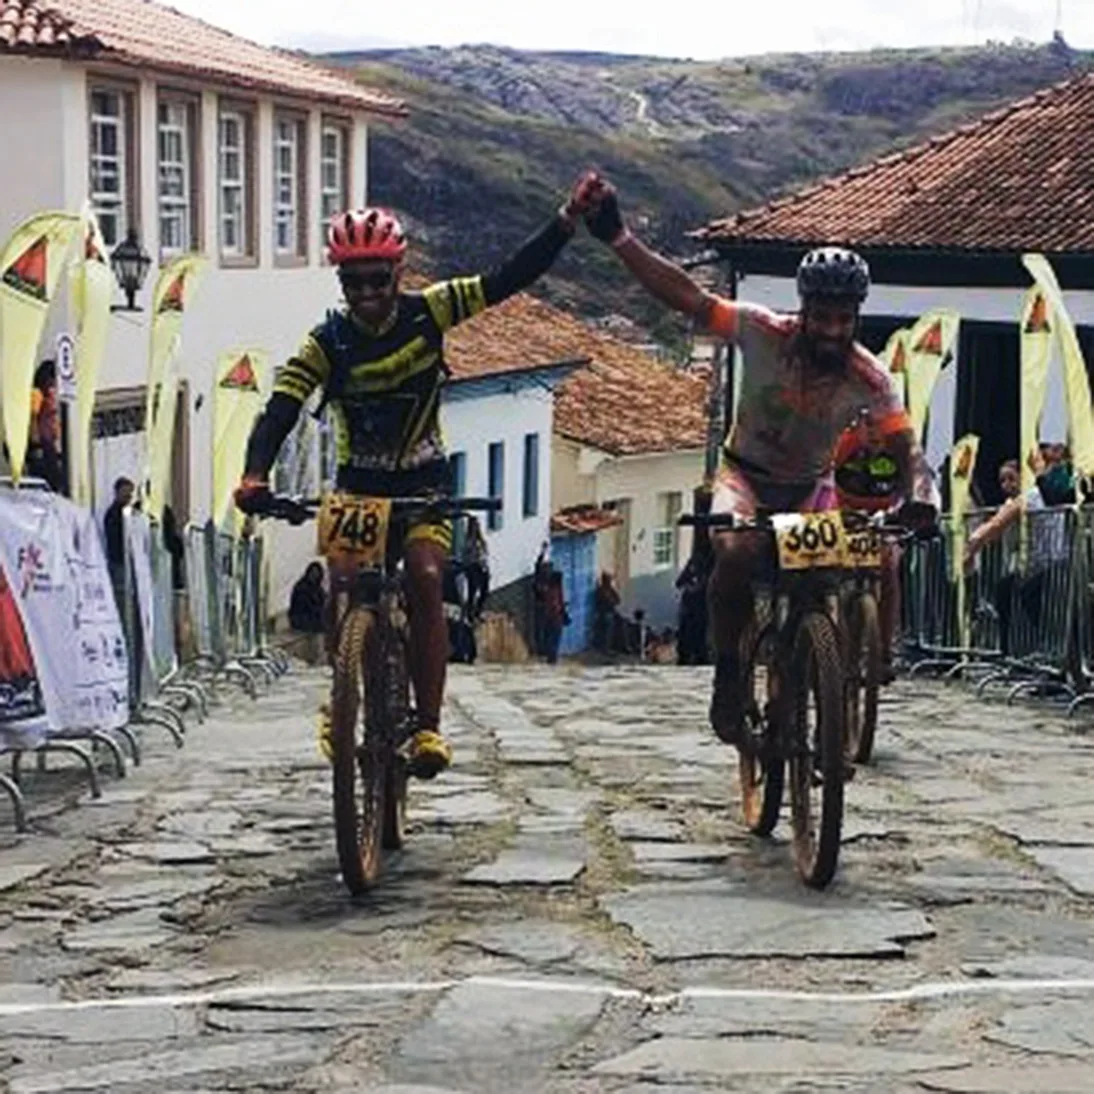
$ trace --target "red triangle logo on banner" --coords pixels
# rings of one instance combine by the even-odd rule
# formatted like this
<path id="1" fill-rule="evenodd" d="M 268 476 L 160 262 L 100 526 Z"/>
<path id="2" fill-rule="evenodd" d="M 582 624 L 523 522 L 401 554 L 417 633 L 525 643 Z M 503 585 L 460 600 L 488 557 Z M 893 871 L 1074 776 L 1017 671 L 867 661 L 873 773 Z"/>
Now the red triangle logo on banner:
<path id="1" fill-rule="evenodd" d="M 43 235 L 27 248 L 3 273 L 2 281 L 15 291 L 43 302 L 47 302 L 47 268 L 48 238 Z"/>
<path id="2" fill-rule="evenodd" d="M 906 353 L 904 341 L 900 341 L 896 344 L 891 365 L 891 373 L 902 373 L 906 372 Z"/>
<path id="3" fill-rule="evenodd" d="M 165 293 L 158 310 L 158 314 L 170 311 L 184 312 L 184 293 L 186 274 L 180 273 Z"/>
<path id="4" fill-rule="evenodd" d="M 936 356 L 942 356 L 942 320 L 936 320 L 921 338 L 914 348 L 915 352 L 928 354 Z"/>
<path id="5" fill-rule="evenodd" d="M 219 384 L 223 388 L 258 392 L 257 379 L 251 359 L 248 355 L 243 355 L 232 367 Z"/>
<path id="6" fill-rule="evenodd" d="M 1027 323 L 1024 328 L 1024 333 L 1030 334 L 1034 333 L 1051 332 L 1051 326 L 1048 321 L 1047 308 L 1047 303 L 1043 294 L 1038 293 L 1034 300 Z"/>

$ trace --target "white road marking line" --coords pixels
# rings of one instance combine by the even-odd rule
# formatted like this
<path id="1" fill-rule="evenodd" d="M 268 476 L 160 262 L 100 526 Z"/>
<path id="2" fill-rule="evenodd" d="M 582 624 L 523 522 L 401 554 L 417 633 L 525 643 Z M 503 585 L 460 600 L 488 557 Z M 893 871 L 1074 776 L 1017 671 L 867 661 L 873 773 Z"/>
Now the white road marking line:
<path id="1" fill-rule="evenodd" d="M 772 989 L 754 989 L 694 986 L 659 994 L 605 984 L 566 980 L 541 980 L 472 976 L 448 980 L 321 983 L 257 983 L 208 990 L 154 995 L 132 995 L 81 1000 L 0 1004 L 0 1019 L 32 1015 L 101 1010 L 149 1009 L 158 1007 L 187 1008 L 229 1003 L 286 1000 L 307 996 L 353 996 L 415 994 L 438 994 L 464 985 L 506 991 L 582 994 L 637 1001 L 647 1006 L 666 1006 L 690 999 L 864 1004 L 921 1001 L 967 996 L 1000 995 L 1094 994 L 1094 979 L 991 979 L 926 982 L 903 988 L 869 992 L 826 992 Z"/>

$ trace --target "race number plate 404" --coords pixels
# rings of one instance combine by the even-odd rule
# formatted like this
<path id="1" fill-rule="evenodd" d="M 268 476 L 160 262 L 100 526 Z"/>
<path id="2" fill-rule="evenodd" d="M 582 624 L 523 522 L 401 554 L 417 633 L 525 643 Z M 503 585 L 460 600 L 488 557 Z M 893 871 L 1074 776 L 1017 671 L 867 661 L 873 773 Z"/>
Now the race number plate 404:
<path id="1" fill-rule="evenodd" d="M 824 512 L 776 515 L 773 519 L 780 568 L 786 570 L 799 570 L 815 568 L 839 568 L 846 565 L 847 551 L 847 537 L 840 511 L 833 510 Z"/>
<path id="2" fill-rule="evenodd" d="M 325 496 L 320 510 L 318 524 L 318 552 L 331 559 L 351 560 L 361 565 L 379 567 L 384 563 L 392 505 L 390 499 L 334 493 Z"/>
<path id="3" fill-rule="evenodd" d="M 882 561 L 882 545 L 881 536 L 876 528 L 868 528 L 860 531 L 851 532 L 847 533 L 848 553 L 848 564 L 850 568 L 861 569 L 876 569 L 881 567 Z"/>

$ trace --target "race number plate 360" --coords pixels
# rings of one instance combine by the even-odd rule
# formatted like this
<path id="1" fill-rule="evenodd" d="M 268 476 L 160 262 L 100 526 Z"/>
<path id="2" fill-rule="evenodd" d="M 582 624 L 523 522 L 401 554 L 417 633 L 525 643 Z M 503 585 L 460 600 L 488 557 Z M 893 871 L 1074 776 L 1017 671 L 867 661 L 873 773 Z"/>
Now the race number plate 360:
<path id="1" fill-rule="evenodd" d="M 847 537 L 841 515 L 837 510 L 816 513 L 780 514 L 773 518 L 780 568 L 784 570 L 801 570 L 815 568 L 839 568 L 845 566 L 847 554 Z"/>
<path id="2" fill-rule="evenodd" d="M 318 552 L 328 558 L 351 560 L 361 565 L 380 567 L 384 561 L 392 507 L 390 499 L 366 497 L 334 493 L 325 497 L 319 514 L 318 527 Z"/>

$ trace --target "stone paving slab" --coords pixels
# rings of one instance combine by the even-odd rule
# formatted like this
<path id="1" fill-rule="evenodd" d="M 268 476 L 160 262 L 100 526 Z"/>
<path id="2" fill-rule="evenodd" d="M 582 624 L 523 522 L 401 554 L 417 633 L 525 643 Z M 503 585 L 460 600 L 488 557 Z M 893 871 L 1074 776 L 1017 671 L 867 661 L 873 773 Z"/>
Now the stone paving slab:
<path id="1" fill-rule="evenodd" d="M 920 911 L 900 905 L 843 907 L 836 916 L 826 905 L 800 898 L 773 900 L 751 894 L 740 882 L 713 881 L 694 884 L 636 886 L 620 895 L 603 898 L 600 904 L 612 919 L 630 928 L 657 959 L 670 960 L 715 956 L 746 957 L 902 957 L 905 952 L 904 941 L 934 937 L 935 929 Z M 681 910 L 687 908 L 689 930 L 680 931 Z"/>
<path id="2" fill-rule="evenodd" d="M 1082 887 L 1094 817 L 1094 751 L 1039 711 L 971 703 L 961 688 L 898 684 L 886 692 L 876 764 L 849 785 L 844 850 L 835 884 L 823 894 L 807 892 L 795 875 L 784 822 L 770 841 L 753 839 L 739 826 L 733 752 L 713 742 L 705 721 L 710 671 L 646 666 L 581 670 L 535 666 L 454 666 L 446 724 L 457 743 L 456 766 L 441 779 L 410 788 L 410 838 L 372 893 L 351 901 L 339 886 L 330 817 L 329 770 L 314 754 L 312 714 L 323 674 L 301 670 L 253 703 L 229 689 L 205 726 L 192 726 L 183 751 L 155 738 L 122 787 L 103 774 L 110 809 L 58 806 L 35 814 L 48 829 L 0 846 L 0 913 L 0 1042 L 18 1042 L 21 1063 L 0 1050 L 0 1082 L 16 1090 L 117 1090 L 124 1094 L 224 1094 L 226 1090 L 347 1091 L 394 1088 L 515 1094 L 693 1094 L 698 1090 L 913 1094 L 928 1090 L 1075 1090 L 1077 1070 L 1093 1067 L 1092 993 L 1017 992 L 1001 980 L 1088 980 L 1094 973 L 1094 915 Z M 67 999 L 169 995 L 193 1000 L 172 1010 L 153 1000 L 121 1012 L 57 1009 Z M 970 980 L 985 993 L 881 1002 L 869 992 Z M 686 988 L 748 990 L 749 997 L 675 996 Z M 302 982 L 308 994 L 278 992 Z"/>
<path id="3" fill-rule="evenodd" d="M 742 1077 L 793 1076 L 816 1078 L 867 1075 L 879 1078 L 967 1066 L 968 1061 L 961 1057 L 908 1052 L 865 1046 L 820 1043 L 783 1038 L 752 1038 L 745 1040 L 665 1037 L 642 1045 L 631 1051 L 598 1064 L 592 1071 L 598 1075 L 630 1076 L 672 1082 Z"/>

